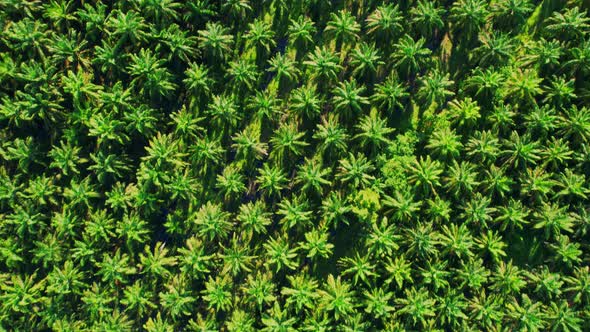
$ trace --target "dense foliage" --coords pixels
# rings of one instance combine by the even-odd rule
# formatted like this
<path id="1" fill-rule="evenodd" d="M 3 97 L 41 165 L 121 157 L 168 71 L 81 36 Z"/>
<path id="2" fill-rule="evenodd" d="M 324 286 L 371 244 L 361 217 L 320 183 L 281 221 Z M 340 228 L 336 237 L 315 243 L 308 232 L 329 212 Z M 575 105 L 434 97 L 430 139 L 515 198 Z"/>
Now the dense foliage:
<path id="1" fill-rule="evenodd" d="M 590 27 L 588 0 L 407 0 L 403 1 L 181 0 L 0 0 L 0 329 L 28 331 L 407 331 L 590 331 Z"/>

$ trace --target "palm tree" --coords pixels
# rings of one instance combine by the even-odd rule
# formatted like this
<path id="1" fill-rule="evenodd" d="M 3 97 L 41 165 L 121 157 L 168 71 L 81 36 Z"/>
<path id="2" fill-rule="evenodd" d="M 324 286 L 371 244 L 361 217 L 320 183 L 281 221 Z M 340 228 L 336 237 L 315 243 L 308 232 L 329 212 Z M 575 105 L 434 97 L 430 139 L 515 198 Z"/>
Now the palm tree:
<path id="1" fill-rule="evenodd" d="M 221 194 L 223 194 L 226 200 L 239 197 L 241 194 L 245 193 L 247 189 L 244 183 L 245 180 L 243 175 L 240 173 L 241 169 L 234 164 L 230 164 L 224 168 L 221 174 L 217 175 L 215 187 L 219 189 Z"/>
<path id="2" fill-rule="evenodd" d="M 539 78 L 537 72 L 531 69 L 522 70 L 518 69 L 514 70 L 510 71 L 510 75 L 506 81 L 504 89 L 504 94 L 515 100 L 521 100 L 525 103 L 536 105 L 535 97 L 543 92 L 543 91 L 540 85 L 544 79 Z"/>
<path id="3" fill-rule="evenodd" d="M 338 116 L 333 114 L 329 114 L 321 118 L 321 123 L 318 124 L 316 130 L 313 135 L 313 138 L 320 141 L 318 147 L 319 151 L 323 153 L 328 153 L 328 155 L 336 156 L 345 151 L 347 147 L 347 143 L 349 136 L 345 128 L 341 126 L 338 120 Z"/>
<path id="4" fill-rule="evenodd" d="M 247 91 L 251 90 L 256 83 L 258 79 L 259 73 L 255 64 L 248 60 L 238 59 L 238 60 L 229 62 L 229 68 L 227 72 L 230 78 L 230 80 L 235 86 L 237 91 Z"/>
<path id="5" fill-rule="evenodd" d="M 138 55 L 132 54 L 131 59 L 132 63 L 129 67 L 129 73 L 134 77 L 131 84 L 139 87 L 139 91 L 147 94 L 153 97 L 156 96 L 170 96 L 170 92 L 176 89 L 176 85 L 170 81 L 172 81 L 174 77 L 163 65 L 167 62 L 163 59 L 157 59 L 150 49 L 145 49 L 141 48 Z"/>
<path id="6" fill-rule="evenodd" d="M 495 97 L 504 80 L 504 75 L 500 72 L 492 68 L 487 68 L 483 72 L 481 68 L 476 68 L 464 81 L 464 89 L 475 90 L 475 96 L 481 96 L 481 100 L 493 100 Z"/>
<path id="7" fill-rule="evenodd" d="M 410 36 L 406 34 L 394 45 L 394 51 L 392 54 L 392 59 L 394 63 L 394 66 L 404 73 L 405 77 L 413 77 L 416 73 L 422 69 L 426 62 L 432 51 L 424 47 L 425 40 L 421 38 L 416 41 Z"/>
<path id="8" fill-rule="evenodd" d="M 177 264 L 177 259 L 173 256 L 169 256 L 169 250 L 165 247 L 165 243 L 161 242 L 157 242 L 152 251 L 149 246 L 145 245 L 144 252 L 139 254 L 140 262 L 139 267 L 141 268 L 141 272 L 153 277 L 158 278 L 162 277 L 167 278 L 171 275 L 171 271 L 169 269 Z"/>
<path id="9" fill-rule="evenodd" d="M 383 145 L 391 144 L 391 140 L 387 136 L 394 132 L 394 129 L 387 126 L 387 121 L 379 116 L 377 109 L 374 108 L 370 110 L 370 114 L 363 117 L 355 127 L 360 131 L 354 138 L 360 140 L 360 146 L 364 148 L 369 144 L 374 155 Z"/>
<path id="10" fill-rule="evenodd" d="M 534 229 L 543 229 L 546 239 L 557 237 L 559 235 L 563 232 L 572 233 L 575 219 L 572 216 L 567 210 L 568 206 L 560 206 L 554 202 L 548 203 L 543 201 L 539 210 L 534 213 L 535 221 Z"/>
<path id="11" fill-rule="evenodd" d="M 372 280 L 376 277 L 375 269 L 375 265 L 371 264 L 369 256 L 367 255 L 361 257 L 358 251 L 354 257 L 343 257 L 338 260 L 338 264 L 342 267 L 341 275 L 343 276 L 352 275 L 353 285 L 356 286 L 359 284 L 359 280 L 363 282 L 367 285 L 370 285 Z"/>
<path id="12" fill-rule="evenodd" d="M 318 93 L 316 85 L 303 85 L 291 91 L 290 96 L 290 107 L 295 114 L 301 117 L 305 116 L 309 118 L 312 118 L 316 116 L 321 112 L 323 101 L 321 95 Z"/>
<path id="13" fill-rule="evenodd" d="M 456 134 L 455 130 L 454 130 L 449 126 L 445 126 L 441 128 L 434 131 L 430 137 L 426 148 L 431 151 L 437 156 L 447 160 L 454 159 L 460 156 L 463 148 L 463 144 L 461 142 L 461 135 Z"/>
<path id="14" fill-rule="evenodd" d="M 435 189 L 441 185 L 440 180 L 440 176 L 443 171 L 441 163 L 437 160 L 433 160 L 427 155 L 426 158 L 420 157 L 419 161 L 415 159 L 408 169 L 410 173 L 408 180 L 411 183 L 421 188 L 424 193 L 432 192 L 436 193 Z"/>
<path id="15" fill-rule="evenodd" d="M 396 309 L 389 304 L 391 299 L 395 295 L 391 292 L 386 292 L 383 288 L 377 287 L 372 289 L 369 291 L 365 291 L 365 304 L 366 306 L 365 311 L 378 319 L 382 317 L 388 317 L 390 312 L 394 311 Z"/>
<path id="16" fill-rule="evenodd" d="M 309 18 L 305 16 L 301 15 L 295 20 L 290 18 L 290 23 L 288 27 L 288 34 L 289 40 L 297 51 L 296 59 L 300 59 L 302 54 L 306 51 L 306 46 L 313 43 L 314 41 L 313 37 L 316 32 L 316 29 L 313 21 Z"/>
<path id="17" fill-rule="evenodd" d="M 475 246 L 475 243 L 469 229 L 465 223 L 458 226 L 454 222 L 449 225 L 443 225 L 440 240 L 443 247 L 443 253 L 451 255 L 461 259 L 473 256 L 471 248 Z"/>
<path id="18" fill-rule="evenodd" d="M 149 18 L 153 18 L 156 22 L 163 23 L 169 22 L 174 20 L 178 18 L 178 10 L 183 6 L 173 0 L 162 0 L 158 1 L 144 0 L 135 1 L 136 5 L 141 12 L 145 14 Z"/>
<path id="19" fill-rule="evenodd" d="M 411 8 L 410 12 L 411 14 L 412 22 L 420 33 L 422 37 L 429 39 L 433 35 L 438 35 L 438 30 L 444 26 L 442 19 L 445 13 L 445 9 L 435 6 L 436 2 L 419 0 L 416 6 Z"/>
<path id="20" fill-rule="evenodd" d="M 499 153 L 500 149 L 499 139 L 489 131 L 476 131 L 468 141 L 465 146 L 467 155 L 473 158 L 473 161 L 480 162 L 483 164 L 487 164 L 491 163 L 496 160 Z"/>
<path id="21" fill-rule="evenodd" d="M 366 19 L 367 32 L 370 34 L 375 34 L 378 41 L 390 40 L 392 38 L 399 32 L 403 31 L 402 20 L 403 22 L 403 14 L 399 9 L 399 5 L 387 4 L 382 4 L 377 7 Z"/>
<path id="22" fill-rule="evenodd" d="M 454 28 L 462 32 L 469 39 L 473 39 L 481 30 L 485 24 L 489 13 L 487 9 L 487 4 L 482 0 L 462 0 L 453 3 L 450 13 L 451 13 L 449 18 L 453 24 Z"/>
<path id="23" fill-rule="evenodd" d="M 236 150 L 236 158 L 243 158 L 248 161 L 253 159 L 260 160 L 268 155 L 268 144 L 261 141 L 261 135 L 259 126 L 253 125 L 247 127 L 243 130 L 232 136 L 232 148 Z"/>
<path id="24" fill-rule="evenodd" d="M 379 52 L 378 48 L 375 47 L 375 44 L 370 44 L 363 42 L 359 44 L 352 50 L 351 55 L 351 60 L 350 62 L 353 68 L 352 74 L 357 77 L 362 78 L 364 77 L 373 78 L 377 71 L 379 66 L 385 64 L 385 62 L 381 60 L 381 56 Z"/>
<path id="25" fill-rule="evenodd" d="M 487 33 L 483 33 L 479 35 L 479 39 L 480 45 L 473 50 L 472 57 L 474 61 L 481 66 L 496 66 L 500 67 L 508 64 L 510 60 L 514 57 L 514 53 L 516 48 L 515 41 L 510 35 L 503 33 L 499 33 L 495 31 L 492 31 Z M 488 68 L 488 71 L 493 70 Z M 477 70 L 482 70 L 478 68 Z"/>
<path id="26" fill-rule="evenodd" d="M 477 179 L 478 177 L 477 166 L 467 161 L 462 161 L 459 163 L 454 159 L 448 170 L 448 176 L 445 178 L 446 186 L 449 192 L 456 197 L 460 197 L 461 194 L 467 194 L 472 192 L 477 188 L 480 183 Z"/>
<path id="27" fill-rule="evenodd" d="M 143 40 L 145 36 L 146 32 L 144 31 L 147 27 L 143 18 L 143 17 L 133 10 L 125 12 L 120 10 L 116 10 L 111 13 L 109 18 L 106 22 L 107 32 L 108 34 L 119 38 L 116 48 L 120 48 L 128 41 L 134 44 Z"/>
<path id="28" fill-rule="evenodd" d="M 449 116 L 452 122 L 453 122 L 459 126 L 469 128 L 475 126 L 481 116 L 480 111 L 480 106 L 474 101 L 469 97 L 466 98 L 462 100 L 455 99 L 449 103 Z"/>
<path id="29" fill-rule="evenodd" d="M 287 55 L 285 54 L 277 53 L 268 61 L 269 67 L 267 71 L 275 73 L 275 78 L 279 83 L 279 91 L 281 91 L 281 87 L 285 85 L 280 82 L 292 82 L 296 81 L 300 74 L 300 69 L 296 66 L 296 62 Z"/>
<path id="30" fill-rule="evenodd" d="M 299 246 L 307 253 L 306 257 L 311 258 L 315 262 L 320 258 L 329 258 L 332 254 L 333 249 L 334 245 L 328 242 L 328 238 L 329 234 L 323 231 L 316 229 L 310 231 L 305 233 L 305 241 Z"/>
<path id="31" fill-rule="evenodd" d="M 566 138 L 570 138 L 574 143 L 587 143 L 590 139 L 590 109 L 583 107 L 579 108 L 575 105 L 571 105 L 571 107 L 564 109 L 564 115 L 560 119 L 560 131 Z"/>
<path id="32" fill-rule="evenodd" d="M 209 69 L 208 67 L 202 64 L 196 63 L 191 63 L 188 67 L 185 72 L 186 77 L 183 81 L 185 88 L 189 91 L 191 98 L 195 98 L 198 103 L 206 99 L 203 98 L 210 96 L 211 91 L 211 87 L 214 81 L 210 76 Z"/>
<path id="33" fill-rule="evenodd" d="M 559 39 L 573 40 L 574 41 L 578 40 L 586 34 L 590 28 L 590 19 L 587 15 L 587 11 L 581 11 L 577 5 L 570 8 L 566 8 L 564 12 L 554 12 L 553 16 L 548 19 L 548 24 L 545 29 L 553 36 L 559 36 Z"/>
<path id="34" fill-rule="evenodd" d="M 333 37 L 336 41 L 336 50 L 340 51 L 343 44 L 351 43 L 360 37 L 357 35 L 360 31 L 361 27 L 353 15 L 346 10 L 341 10 L 336 13 L 330 13 L 330 21 L 328 21 L 324 32 Z"/>
<path id="35" fill-rule="evenodd" d="M 370 98 L 377 103 L 378 106 L 385 107 L 390 114 L 397 109 L 404 111 L 406 109 L 405 102 L 409 96 L 406 86 L 401 82 L 399 82 L 398 76 L 393 74 L 388 76 L 385 81 L 375 85 L 375 92 Z"/>
<path id="36" fill-rule="evenodd" d="M 333 101 L 335 109 L 349 119 L 352 114 L 361 112 L 363 105 L 368 105 L 369 101 L 368 98 L 362 95 L 366 89 L 363 85 L 357 88 L 357 83 L 355 79 L 351 79 L 351 80 L 339 83 L 339 84 L 333 91 L 334 94 Z"/>
<path id="37" fill-rule="evenodd" d="M 238 113 L 237 96 L 233 94 L 229 95 L 224 94 L 220 95 L 214 95 L 205 112 L 219 127 L 227 129 L 235 128 L 242 117 L 242 114 Z"/>
<path id="38" fill-rule="evenodd" d="M 542 302 L 533 302 L 527 294 L 521 294 L 521 303 L 513 296 L 512 301 L 507 303 L 506 307 L 508 310 L 506 314 L 509 319 L 512 323 L 511 325 L 513 328 L 521 330 L 536 331 L 543 329 L 545 325 L 544 316 L 541 309 L 542 307 Z"/>
<path id="39" fill-rule="evenodd" d="M 443 76 L 439 70 L 434 70 L 427 75 L 420 78 L 421 85 L 417 92 L 417 96 L 426 107 L 435 104 L 441 106 L 445 103 L 448 97 L 452 97 L 456 93 L 449 89 L 453 87 L 455 81 L 449 80 L 451 74 L 447 73 Z"/>
<path id="40" fill-rule="evenodd" d="M 309 204 L 306 198 L 299 196 L 293 196 L 289 199 L 283 199 L 277 206 L 277 215 L 281 216 L 279 222 L 282 226 L 285 232 L 294 228 L 298 230 L 305 229 L 306 227 L 311 225 L 312 217 L 312 211 L 309 210 Z"/>
<path id="41" fill-rule="evenodd" d="M 101 261 L 95 263 L 98 268 L 98 274 L 102 276 L 101 280 L 109 283 L 113 288 L 118 283 L 125 284 L 128 280 L 128 276 L 136 273 L 136 268 L 131 266 L 129 261 L 130 257 L 125 253 L 121 254 L 120 250 L 117 250 L 114 255 L 104 253 Z"/>
<path id="42" fill-rule="evenodd" d="M 343 67 L 339 64 L 339 60 L 338 53 L 333 52 L 324 46 L 320 48 L 321 47 L 316 46 L 315 50 L 308 56 L 308 60 L 302 62 L 307 66 L 309 66 L 314 74 L 312 76 L 317 79 L 324 79 L 328 81 L 328 82 L 337 78 L 338 73 Z M 327 85 L 327 82 L 323 83 Z"/>
<path id="43" fill-rule="evenodd" d="M 253 274 L 249 274 L 247 278 L 246 283 L 242 288 L 242 289 L 249 301 L 256 304 L 259 311 L 262 311 L 263 307 L 271 303 L 276 302 L 275 289 L 275 285 L 272 280 L 272 274 L 268 272 L 264 273 L 257 272 L 255 276 Z"/>
<path id="44" fill-rule="evenodd" d="M 261 19 L 257 19 L 253 22 L 248 24 L 248 30 L 244 36 L 245 40 L 256 48 L 257 60 L 262 59 L 263 55 L 270 53 L 270 49 L 276 45 L 274 38 L 274 32 L 270 24 Z"/>
<path id="45" fill-rule="evenodd" d="M 202 280 L 206 274 L 210 273 L 209 267 L 212 263 L 212 261 L 215 256 L 206 254 L 205 245 L 200 237 L 195 235 L 187 239 L 185 246 L 181 246 L 178 251 L 179 257 L 178 257 L 180 269 L 183 273 L 190 275 L 195 280 Z"/>
<path id="46" fill-rule="evenodd" d="M 215 59 L 225 59 L 229 53 L 230 55 L 233 41 L 233 36 L 227 33 L 229 30 L 217 22 L 207 22 L 205 30 L 198 30 L 198 40 L 201 48 Z"/>
<path id="47" fill-rule="evenodd" d="M 270 196 L 270 197 L 279 195 L 282 189 L 284 189 L 287 181 L 287 179 L 283 171 L 277 166 L 269 167 L 269 163 L 265 163 L 262 168 L 259 168 L 259 176 L 255 179 L 259 186 L 259 189 L 263 191 L 265 195 Z"/>
<path id="48" fill-rule="evenodd" d="M 322 164 L 320 160 L 316 159 L 310 159 L 306 158 L 304 163 L 299 166 L 297 174 L 295 178 L 297 183 L 303 184 L 301 188 L 303 191 L 307 192 L 312 190 L 314 192 L 321 195 L 323 191 L 322 186 L 331 186 L 331 182 L 325 178 L 330 175 L 331 171 L 327 168 L 322 168 Z"/>
<path id="49" fill-rule="evenodd" d="M 241 238 L 240 241 L 234 232 L 234 234 L 228 247 L 220 245 L 223 250 L 223 254 L 221 256 L 223 260 L 223 267 L 221 270 L 222 274 L 230 273 L 234 277 L 238 276 L 242 272 L 251 272 L 252 261 L 257 257 L 253 255 L 250 255 L 251 249 L 245 244 L 241 243 Z"/>
<path id="50" fill-rule="evenodd" d="M 338 172 L 335 176 L 345 183 L 351 182 L 354 187 L 365 187 L 369 185 L 371 181 L 376 179 L 370 173 L 375 169 L 370 160 L 367 159 L 366 156 L 357 153 L 356 155 L 349 153 L 347 158 L 339 160 Z"/>
<path id="51" fill-rule="evenodd" d="M 276 162 L 281 163 L 288 158 L 293 157 L 297 157 L 303 154 L 303 149 L 310 144 L 303 140 L 306 133 L 298 130 L 297 126 L 294 122 L 282 123 L 271 138 L 270 142 L 272 149 L 270 153 L 269 158 Z"/>
<path id="52" fill-rule="evenodd" d="M 494 24 L 495 24 L 501 27 L 506 27 L 512 29 L 521 25 L 529 17 L 528 14 L 533 11 L 534 7 L 529 0 L 502 0 L 491 5 L 492 14 L 494 17 Z"/>
<path id="53" fill-rule="evenodd" d="M 289 318 L 288 311 L 281 308 L 279 302 L 275 301 L 272 308 L 268 312 L 263 314 L 261 319 L 264 326 L 260 331 L 267 332 L 296 332 L 297 330 L 291 326 L 297 323 L 297 319 L 293 317 Z"/>
<path id="54" fill-rule="evenodd" d="M 394 196 L 386 196 L 383 202 L 384 205 L 393 208 L 385 212 L 392 216 L 395 221 L 404 222 L 409 221 L 415 218 L 420 209 L 422 202 L 418 201 L 415 201 L 413 193 L 409 190 L 405 190 L 401 191 L 395 191 Z"/>
<path id="55" fill-rule="evenodd" d="M 503 231 L 507 229 L 522 229 L 524 225 L 529 223 L 528 218 L 530 214 L 529 209 L 525 206 L 518 200 L 510 199 L 506 205 L 507 206 L 499 206 L 497 209 L 498 214 L 495 220 L 501 223 L 500 230 Z"/>

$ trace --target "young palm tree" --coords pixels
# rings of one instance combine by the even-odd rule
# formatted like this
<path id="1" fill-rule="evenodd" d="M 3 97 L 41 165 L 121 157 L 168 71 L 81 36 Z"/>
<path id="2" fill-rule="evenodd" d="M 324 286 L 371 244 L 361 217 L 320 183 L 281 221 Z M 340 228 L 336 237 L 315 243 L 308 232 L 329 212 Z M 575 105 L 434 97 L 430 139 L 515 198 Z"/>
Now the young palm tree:
<path id="1" fill-rule="evenodd" d="M 299 273 L 292 275 L 288 275 L 287 278 L 289 285 L 282 288 L 281 293 L 286 299 L 286 306 L 294 309 L 298 313 L 305 309 L 314 309 L 315 307 L 317 298 L 319 298 L 319 294 L 317 293 L 318 285 L 317 281 L 311 277 L 306 273 Z"/>
<path id="2" fill-rule="evenodd" d="M 333 313 L 335 319 L 346 321 L 349 316 L 355 311 L 355 292 L 351 289 L 351 285 L 345 282 L 342 282 L 340 276 L 336 278 L 330 273 L 327 278 L 327 283 L 324 290 L 323 289 L 318 292 L 321 297 L 320 306 Z"/>
<path id="3" fill-rule="evenodd" d="M 197 231 L 201 236 L 206 236 L 210 242 L 216 239 L 224 239 L 228 236 L 232 226 L 232 224 L 229 219 L 230 215 L 228 212 L 222 210 L 222 207 L 218 204 L 207 202 L 199 208 L 199 209 L 192 217 L 194 223 Z"/>
<path id="4" fill-rule="evenodd" d="M 275 272 L 279 272 L 280 270 L 285 268 L 289 270 L 293 270 L 297 268 L 298 264 L 297 259 L 297 248 L 291 248 L 288 241 L 287 237 L 273 237 L 264 243 L 263 246 L 267 258 L 266 265 L 272 265 L 276 268 Z"/>
<path id="5" fill-rule="evenodd" d="M 405 298 L 398 298 L 394 301 L 401 307 L 397 312 L 405 317 L 408 322 L 415 326 L 426 326 L 428 317 L 432 317 L 435 316 L 434 308 L 436 304 L 436 300 L 431 298 L 429 292 L 425 289 L 422 288 L 418 289 L 412 286 L 411 288 L 405 290 Z"/>

